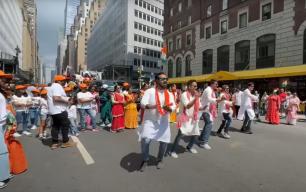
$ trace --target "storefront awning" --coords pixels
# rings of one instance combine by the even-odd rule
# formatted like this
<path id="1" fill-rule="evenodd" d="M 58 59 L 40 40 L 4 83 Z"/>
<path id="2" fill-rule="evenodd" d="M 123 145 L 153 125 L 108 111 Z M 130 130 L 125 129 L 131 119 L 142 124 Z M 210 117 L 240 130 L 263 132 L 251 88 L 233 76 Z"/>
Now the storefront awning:
<path id="1" fill-rule="evenodd" d="M 238 71 L 234 72 L 220 71 L 214 74 L 210 74 L 195 76 L 191 76 L 176 78 L 170 78 L 168 82 L 170 83 L 168 84 L 181 83 L 187 83 L 189 80 L 194 79 L 198 82 L 202 82 L 209 81 L 213 79 L 220 81 L 242 80 L 249 79 L 273 78 L 277 77 L 306 76 L 306 64 L 294 66 L 284 67 L 266 68 L 262 69 L 250 70 Z"/>

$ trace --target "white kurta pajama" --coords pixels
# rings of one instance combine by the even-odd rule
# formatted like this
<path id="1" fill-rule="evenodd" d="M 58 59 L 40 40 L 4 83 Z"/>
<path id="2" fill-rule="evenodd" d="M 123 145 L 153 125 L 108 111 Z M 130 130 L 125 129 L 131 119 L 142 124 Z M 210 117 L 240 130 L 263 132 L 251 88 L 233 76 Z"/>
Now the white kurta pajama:
<path id="1" fill-rule="evenodd" d="M 244 119 L 245 113 L 246 111 L 248 115 L 250 119 L 250 120 L 254 120 L 255 116 L 255 113 L 253 107 L 253 102 L 254 102 L 258 101 L 258 97 L 252 94 L 251 93 L 249 89 L 246 89 L 243 93 L 241 97 L 241 105 L 239 110 L 237 119 L 242 120 Z"/>
<path id="2" fill-rule="evenodd" d="M 170 126 L 169 121 L 170 113 L 168 112 L 167 111 L 165 115 L 161 116 L 156 108 L 152 109 L 145 109 L 144 113 L 143 122 L 142 126 L 140 126 L 139 133 L 140 139 L 146 138 L 167 143 L 170 143 L 171 137 Z M 156 105 L 155 90 L 155 88 L 151 88 L 147 90 L 146 90 L 143 97 L 141 101 L 141 105 L 144 109 L 146 105 Z M 159 90 L 158 93 L 161 106 L 164 106 L 165 102 L 164 91 Z M 176 108 L 174 99 L 172 94 L 169 91 L 169 101 L 171 105 L 170 108 L 171 108 L 173 112 Z"/>

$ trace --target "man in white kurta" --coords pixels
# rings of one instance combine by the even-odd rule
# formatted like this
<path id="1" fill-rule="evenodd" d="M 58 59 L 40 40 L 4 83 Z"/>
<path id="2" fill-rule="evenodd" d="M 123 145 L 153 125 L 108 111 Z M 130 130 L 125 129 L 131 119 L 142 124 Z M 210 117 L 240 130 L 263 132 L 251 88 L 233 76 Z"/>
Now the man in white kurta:
<path id="1" fill-rule="evenodd" d="M 141 107 L 146 110 L 144 111 L 143 124 L 140 128 L 139 133 L 141 141 L 141 148 L 143 156 L 143 161 L 140 167 L 140 171 L 144 171 L 145 168 L 149 159 L 149 146 L 152 140 L 159 141 L 160 143 L 159 151 L 157 159 L 158 160 L 157 167 L 159 170 L 162 166 L 163 157 L 166 151 L 167 143 L 170 143 L 171 136 L 169 120 L 170 113 L 175 110 L 175 102 L 173 97 L 167 89 L 167 76 L 163 73 L 157 74 L 155 79 L 156 83 L 156 87 L 151 88 L 145 91 L 144 95 L 141 101 Z M 165 93 L 167 90 L 169 97 L 169 106 L 165 106 Z M 156 89 L 158 92 L 158 97 L 160 102 L 160 106 L 158 106 L 157 98 L 156 93 Z M 159 110 L 157 110 L 162 108 L 165 113 L 164 115 L 160 114 Z"/>
<path id="2" fill-rule="evenodd" d="M 243 93 L 241 99 L 241 105 L 239 110 L 237 119 L 242 120 L 244 119 L 243 125 L 241 129 L 241 132 L 243 132 L 247 134 L 252 134 L 251 127 L 251 123 L 252 121 L 255 117 L 255 113 L 253 107 L 253 102 L 257 102 L 258 101 L 258 97 L 250 93 L 254 90 L 254 84 L 252 83 L 248 83 L 248 87 Z"/>
<path id="3" fill-rule="evenodd" d="M 188 90 L 184 92 L 181 96 L 180 107 L 180 113 L 177 119 L 179 127 L 178 133 L 173 144 L 170 155 L 174 158 L 178 158 L 178 156 L 176 152 L 175 151 L 183 135 L 188 136 L 190 136 L 190 140 L 186 148 L 188 151 L 195 154 L 198 151 L 192 146 L 194 145 L 196 136 L 200 135 L 199 126 L 199 119 L 198 114 L 200 107 L 201 109 L 199 98 L 200 94 L 196 91 L 197 87 L 197 84 L 195 80 L 191 80 L 187 83 L 188 89 Z"/>

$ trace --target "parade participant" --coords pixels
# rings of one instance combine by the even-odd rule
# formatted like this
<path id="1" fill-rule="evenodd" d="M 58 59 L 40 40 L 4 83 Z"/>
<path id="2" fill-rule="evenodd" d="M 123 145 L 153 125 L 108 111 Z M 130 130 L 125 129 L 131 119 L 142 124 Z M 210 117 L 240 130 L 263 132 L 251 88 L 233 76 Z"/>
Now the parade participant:
<path id="1" fill-rule="evenodd" d="M 130 88 L 129 87 L 128 92 L 125 96 L 126 105 L 125 105 L 124 109 L 125 109 L 124 113 L 125 123 L 125 128 L 132 129 L 137 128 L 138 126 L 138 115 L 137 106 L 135 102 L 137 98 L 136 97 L 132 92 L 132 89 Z"/>
<path id="2" fill-rule="evenodd" d="M 248 134 L 252 134 L 251 127 L 251 123 L 252 121 L 255 117 L 255 113 L 253 107 L 253 102 L 258 102 L 258 97 L 257 97 L 250 92 L 254 90 L 254 83 L 250 82 L 249 84 L 248 82 L 248 87 L 243 93 L 241 99 L 241 105 L 238 114 L 237 119 L 242 120 L 244 120 L 241 130 L 241 132 Z"/>
<path id="3" fill-rule="evenodd" d="M 280 122 L 280 117 L 279 113 L 280 107 L 281 104 L 279 95 L 277 95 L 277 90 L 274 90 L 272 96 L 271 94 L 268 98 L 268 102 L 267 113 L 265 119 L 271 124 L 273 124 L 278 125 Z"/>
<path id="4" fill-rule="evenodd" d="M 163 164 L 162 161 L 167 147 L 167 143 L 170 143 L 171 136 L 169 120 L 170 113 L 175 110 L 175 102 L 173 96 L 167 89 L 167 81 L 168 79 L 165 73 L 161 72 L 155 76 L 155 80 L 156 86 L 145 91 L 145 93 L 141 101 L 141 107 L 145 110 L 143 119 L 143 123 L 139 130 L 139 134 L 141 141 L 141 149 L 143 157 L 143 160 L 139 169 L 141 172 L 145 170 L 147 163 L 149 159 L 149 147 L 152 140 L 159 141 L 160 143 L 158 155 L 157 160 L 157 169 L 161 169 Z"/>
<path id="5" fill-rule="evenodd" d="M 279 95 L 280 101 L 280 112 L 281 118 L 284 118 L 285 116 L 286 111 L 285 107 L 286 99 L 287 95 L 283 88 L 281 88 L 278 97 Z"/>
<path id="6" fill-rule="evenodd" d="M 201 104 L 204 109 L 202 116 L 205 124 L 203 129 L 199 138 L 199 146 L 202 148 L 209 150 L 211 149 L 211 147 L 208 143 L 209 138 L 211 133 L 213 123 L 217 117 L 217 104 L 220 100 L 216 98 L 215 90 L 218 88 L 218 82 L 215 80 L 211 80 L 210 84 L 209 85 L 204 91 L 201 98 Z"/>
<path id="7" fill-rule="evenodd" d="M 99 95 L 96 89 L 96 86 L 92 86 L 90 90 L 90 91 L 94 98 L 91 104 L 91 108 L 93 112 L 94 117 L 96 117 L 96 116 L 98 113 L 99 112 L 98 107 L 100 102 L 99 101 Z M 92 124 L 91 119 L 89 115 L 87 115 L 86 118 L 86 122 L 88 127 L 91 126 L 92 126 Z"/>
<path id="8" fill-rule="evenodd" d="M 41 97 L 40 102 L 40 126 L 38 130 L 38 138 L 41 139 L 45 139 L 47 138 L 46 125 L 46 120 L 49 112 L 48 110 L 47 95 L 47 91 L 46 89 L 42 89 L 40 93 Z"/>
<path id="9" fill-rule="evenodd" d="M 79 136 L 79 131 L 77 127 L 77 106 L 76 108 L 77 103 L 77 99 L 75 98 L 74 97 L 70 106 L 69 105 L 67 110 L 68 114 L 68 118 L 70 122 L 70 129 L 69 131 L 71 135 L 75 136 Z"/>
<path id="10" fill-rule="evenodd" d="M 53 121 L 53 125 L 51 130 L 52 142 L 51 149 L 55 149 L 59 147 L 59 144 L 58 135 L 61 131 L 63 144 L 60 146 L 63 148 L 76 146 L 74 142 L 69 141 L 68 132 L 69 132 L 70 122 L 68 118 L 68 114 L 66 110 L 68 105 L 71 102 L 69 97 L 67 97 L 63 87 L 65 83 L 65 76 L 61 75 L 56 75 L 54 78 L 54 82 L 48 90 L 47 97 L 48 104 L 49 108 L 49 112 L 51 116 Z"/>
<path id="11" fill-rule="evenodd" d="M 229 92 L 229 86 L 227 85 L 223 85 L 222 87 L 223 91 L 221 93 L 219 97 L 221 101 L 219 104 L 219 115 L 223 117 L 222 122 L 217 132 L 217 135 L 224 138 L 229 139 L 230 139 L 229 130 L 229 128 L 232 122 L 232 113 L 233 115 L 232 107 L 232 103 L 230 100 L 231 96 Z M 222 135 L 222 131 L 224 128 L 224 132 Z"/>
<path id="12" fill-rule="evenodd" d="M 232 100 L 234 104 L 234 113 L 233 117 L 237 118 L 238 112 L 241 105 L 241 97 L 243 92 L 241 91 L 237 88 L 236 88 L 234 93 L 232 97 L 233 97 Z"/>
<path id="13" fill-rule="evenodd" d="M 36 130 L 38 126 L 38 120 L 40 112 L 39 109 L 40 109 L 40 105 L 41 97 L 39 96 L 40 92 L 39 90 L 35 88 L 31 91 L 32 93 L 31 102 L 32 100 L 32 106 L 29 107 L 29 111 L 30 121 L 32 127 L 31 128 L 32 130 Z"/>
<path id="14" fill-rule="evenodd" d="M 145 83 L 140 90 L 139 96 L 139 100 L 140 102 L 142 98 L 144 94 L 144 93 L 149 87 L 150 86 L 146 83 Z M 140 121 L 142 124 L 143 121 L 144 109 L 140 108 Z"/>
<path id="15" fill-rule="evenodd" d="M 104 126 L 111 127 L 112 119 L 111 108 L 112 110 L 112 103 L 110 94 L 108 90 L 107 91 L 108 85 L 104 84 L 102 86 L 102 90 L 100 94 L 100 99 L 101 107 L 100 111 L 101 125 L 103 128 Z"/>
<path id="16" fill-rule="evenodd" d="M 295 92 L 294 91 L 292 95 L 289 99 L 287 110 L 287 118 L 286 120 L 287 124 L 294 125 L 296 125 L 297 120 L 298 116 L 297 117 L 297 112 L 300 111 L 300 106 L 299 108 L 300 103 L 300 99 L 297 97 L 297 93 Z"/>
<path id="17" fill-rule="evenodd" d="M 28 127 L 29 107 L 32 106 L 31 98 L 27 96 L 26 91 L 25 93 L 26 86 L 22 85 L 18 85 L 15 87 L 16 93 L 12 98 L 12 103 L 15 109 L 16 113 L 17 126 L 17 130 L 22 130 L 22 134 L 29 136 L 33 135 L 29 132 Z M 21 136 L 17 131 L 15 134 L 14 132 L 14 137 L 19 137 Z"/>
<path id="18" fill-rule="evenodd" d="M 195 154 L 199 152 L 194 148 L 193 147 L 197 135 L 200 135 L 199 126 L 199 118 L 198 114 L 201 107 L 200 104 L 200 98 L 199 100 L 200 94 L 196 91 L 197 89 L 197 82 L 194 80 L 189 80 L 187 84 L 188 90 L 184 92 L 181 96 L 180 107 L 180 114 L 178 115 L 177 122 L 178 132 L 171 150 L 171 156 L 174 158 L 178 158 L 178 156 L 176 152 L 175 152 L 180 140 L 183 135 L 188 136 L 190 136 L 190 140 L 186 148 L 188 151 Z"/>
<path id="19" fill-rule="evenodd" d="M 262 115 L 266 115 L 266 111 L 268 98 L 269 96 L 268 97 L 267 92 L 264 92 L 264 93 L 261 98 L 260 101 L 260 114 Z"/>
<path id="20" fill-rule="evenodd" d="M 88 88 L 89 87 L 85 84 L 80 84 L 79 89 L 80 87 L 81 92 L 78 93 L 77 96 L 78 105 L 77 106 L 80 116 L 81 131 L 85 131 L 86 129 L 86 125 L 85 120 L 86 114 L 90 116 L 92 124 L 92 131 L 96 132 L 99 130 L 97 129 L 96 128 L 96 124 L 95 113 L 92 109 L 92 104 L 93 100 L 95 100 L 94 96 L 87 90 Z"/>
<path id="21" fill-rule="evenodd" d="M 114 133 L 114 132 L 118 132 L 123 131 L 124 127 L 125 129 L 124 120 L 124 105 L 125 101 L 124 100 L 124 96 L 121 92 L 121 87 L 118 85 L 117 84 L 114 88 L 114 92 L 111 97 L 111 98 L 113 104 L 112 109 L 112 117 L 113 117 L 111 129 L 110 131 Z"/>
<path id="22" fill-rule="evenodd" d="M 178 113 L 179 105 L 179 101 L 178 94 L 176 86 L 176 84 L 172 84 L 170 90 L 172 95 L 173 95 L 175 102 L 176 106 L 176 110 L 171 113 L 170 116 L 170 123 L 176 123 L 177 111 Z"/>
<path id="23" fill-rule="evenodd" d="M 6 74 L 2 71 L 0 71 L 0 189 L 6 187 L 9 180 L 11 178 L 10 169 L 9 159 L 7 146 L 5 142 L 4 133 L 4 127 L 6 123 L 7 115 L 6 103 L 6 99 L 2 93 L 4 93 L 5 87 L 4 88 L 5 85 L 3 81 L 3 78 L 5 78 L 7 74 Z"/>

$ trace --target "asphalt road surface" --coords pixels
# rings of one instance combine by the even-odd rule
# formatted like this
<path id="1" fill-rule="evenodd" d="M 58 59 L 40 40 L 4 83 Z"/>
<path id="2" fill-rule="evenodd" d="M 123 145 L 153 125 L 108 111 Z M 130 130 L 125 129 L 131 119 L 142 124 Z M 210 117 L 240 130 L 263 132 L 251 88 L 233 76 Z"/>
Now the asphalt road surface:
<path id="1" fill-rule="evenodd" d="M 164 191 L 187 192 L 264 192 L 306 192 L 306 122 L 301 122 L 296 126 L 281 125 L 275 126 L 264 123 L 256 123 L 253 127 L 254 135 L 248 135 L 238 132 L 241 125 L 241 121 L 234 121 L 230 133 L 231 139 L 227 140 L 214 136 L 210 137 L 210 144 L 213 149 L 209 151 L 196 147 L 198 154 L 192 154 L 183 150 L 186 145 L 185 140 L 181 141 L 179 149 L 179 159 L 174 159 L 169 156 L 165 158 L 165 168 L 158 171 L 155 166 L 158 144 L 153 142 L 150 152 L 152 156 L 149 167 L 142 173 L 137 171 L 141 160 L 140 147 L 136 130 L 126 130 L 121 133 L 112 134 L 104 129 L 97 133 L 90 132 L 81 134 L 79 139 L 93 161 L 91 163 L 86 162 L 77 147 L 51 151 L 47 143 L 43 143 L 34 137 L 24 137 L 20 138 L 27 155 L 29 163 L 29 170 L 25 173 L 15 176 L 7 188 L 3 189 L 4 192 L 99 192 L 103 191 L 152 192 Z M 177 132 L 176 128 L 172 124 L 172 142 Z M 215 123 L 214 130 L 218 127 L 219 123 Z"/>

